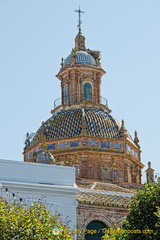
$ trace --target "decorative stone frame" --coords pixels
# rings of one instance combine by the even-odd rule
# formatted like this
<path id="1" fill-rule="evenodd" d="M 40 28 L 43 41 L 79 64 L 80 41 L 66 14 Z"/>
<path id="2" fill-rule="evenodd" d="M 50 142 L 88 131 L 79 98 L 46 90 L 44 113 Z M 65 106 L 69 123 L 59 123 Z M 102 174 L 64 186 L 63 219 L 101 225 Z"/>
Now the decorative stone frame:
<path id="1" fill-rule="evenodd" d="M 108 227 L 109 227 L 113 225 L 114 223 L 106 216 L 95 214 L 91 215 L 89 218 L 88 217 L 84 223 L 85 228 L 86 228 L 88 224 L 92 221 L 99 221 L 105 224 L 107 228 Z"/>

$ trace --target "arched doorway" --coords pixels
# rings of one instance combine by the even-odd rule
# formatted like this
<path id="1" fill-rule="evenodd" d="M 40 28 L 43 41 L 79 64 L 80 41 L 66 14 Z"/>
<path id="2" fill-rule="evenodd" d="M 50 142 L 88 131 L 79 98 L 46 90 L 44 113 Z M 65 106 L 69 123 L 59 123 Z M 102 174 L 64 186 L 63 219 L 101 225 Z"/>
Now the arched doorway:
<path id="1" fill-rule="evenodd" d="M 86 229 L 88 230 L 85 236 L 85 240 L 101 240 L 101 238 L 104 234 L 104 230 L 101 230 L 108 227 L 103 223 L 100 221 L 94 221 L 96 220 L 92 221 L 87 225 Z"/>

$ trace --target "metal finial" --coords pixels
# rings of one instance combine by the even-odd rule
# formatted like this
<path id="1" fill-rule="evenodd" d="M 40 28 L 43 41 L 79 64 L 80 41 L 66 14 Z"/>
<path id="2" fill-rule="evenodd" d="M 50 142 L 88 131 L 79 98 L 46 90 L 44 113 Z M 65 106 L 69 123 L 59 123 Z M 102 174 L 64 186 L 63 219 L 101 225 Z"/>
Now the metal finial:
<path id="1" fill-rule="evenodd" d="M 78 23 L 77 27 L 78 27 L 80 31 L 81 29 L 81 23 L 82 25 L 81 17 L 81 13 L 86 13 L 80 9 L 80 5 L 78 10 L 75 10 L 75 13 L 76 11 L 79 15 Z"/>

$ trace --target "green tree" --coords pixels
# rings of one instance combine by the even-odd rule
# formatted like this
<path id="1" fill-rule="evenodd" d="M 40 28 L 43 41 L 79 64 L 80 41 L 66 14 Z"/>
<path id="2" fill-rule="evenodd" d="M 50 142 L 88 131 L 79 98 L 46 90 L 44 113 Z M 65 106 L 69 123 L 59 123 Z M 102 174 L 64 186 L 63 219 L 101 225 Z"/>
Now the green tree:
<path id="1" fill-rule="evenodd" d="M 155 214 L 158 218 L 158 220 L 156 224 L 156 233 L 159 237 L 160 235 L 160 207 L 157 207 L 157 212 Z"/>
<path id="2" fill-rule="evenodd" d="M 107 239 L 122 240 L 120 239 L 127 240 L 159 240 L 160 238 L 160 183 L 152 183 L 144 185 L 144 190 L 139 190 L 137 196 L 131 202 L 129 213 L 129 214 L 124 222 L 122 226 L 121 231 L 115 231 L 115 233 L 111 234 L 112 239 L 111 237 Z M 105 239 L 107 235 L 103 238 Z"/>
<path id="3" fill-rule="evenodd" d="M 19 203 L 13 203 L 8 204 L 4 198 L 0 198 L 0 240 L 9 240 L 13 239 L 22 240 L 63 240 L 63 239 L 70 240 L 73 238 L 71 234 L 71 230 L 68 225 L 69 221 L 67 223 L 63 223 L 61 219 L 60 220 L 60 215 L 52 216 L 50 212 L 46 208 L 46 207 L 39 202 L 35 202 L 32 206 L 24 206 Z M 60 231 L 59 235 L 55 236 L 52 231 L 56 226 Z"/>
<path id="4" fill-rule="evenodd" d="M 134 199 L 131 203 L 130 211 L 125 223 L 124 224 L 124 229 L 140 230 L 140 233 L 134 234 L 128 234 L 127 239 L 128 240 L 136 239 L 139 240 L 144 239 L 148 240 L 149 239 L 158 240 L 160 239 L 160 235 L 157 230 L 158 217 L 156 213 L 157 211 L 157 207 L 160 207 L 160 184 L 158 183 L 151 183 L 145 185 L 143 190 L 140 190 L 137 195 L 136 199 Z M 151 230 L 150 232 L 147 230 Z"/>
<path id="5" fill-rule="evenodd" d="M 124 240 L 126 235 L 126 233 L 122 233 L 125 231 L 121 228 L 123 227 L 117 227 L 116 225 L 114 226 L 113 226 L 106 230 L 107 232 L 102 238 L 102 240 Z"/>

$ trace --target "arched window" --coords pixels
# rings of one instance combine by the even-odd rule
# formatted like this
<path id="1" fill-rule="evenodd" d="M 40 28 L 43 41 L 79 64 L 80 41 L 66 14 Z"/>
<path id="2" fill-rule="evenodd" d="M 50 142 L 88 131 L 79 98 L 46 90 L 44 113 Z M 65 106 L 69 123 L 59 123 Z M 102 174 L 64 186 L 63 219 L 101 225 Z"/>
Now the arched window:
<path id="1" fill-rule="evenodd" d="M 92 99 L 92 86 L 89 82 L 85 82 L 83 86 L 83 89 L 84 99 Z"/>
<path id="2" fill-rule="evenodd" d="M 64 102 L 68 102 L 68 85 L 65 85 L 64 90 Z"/>

